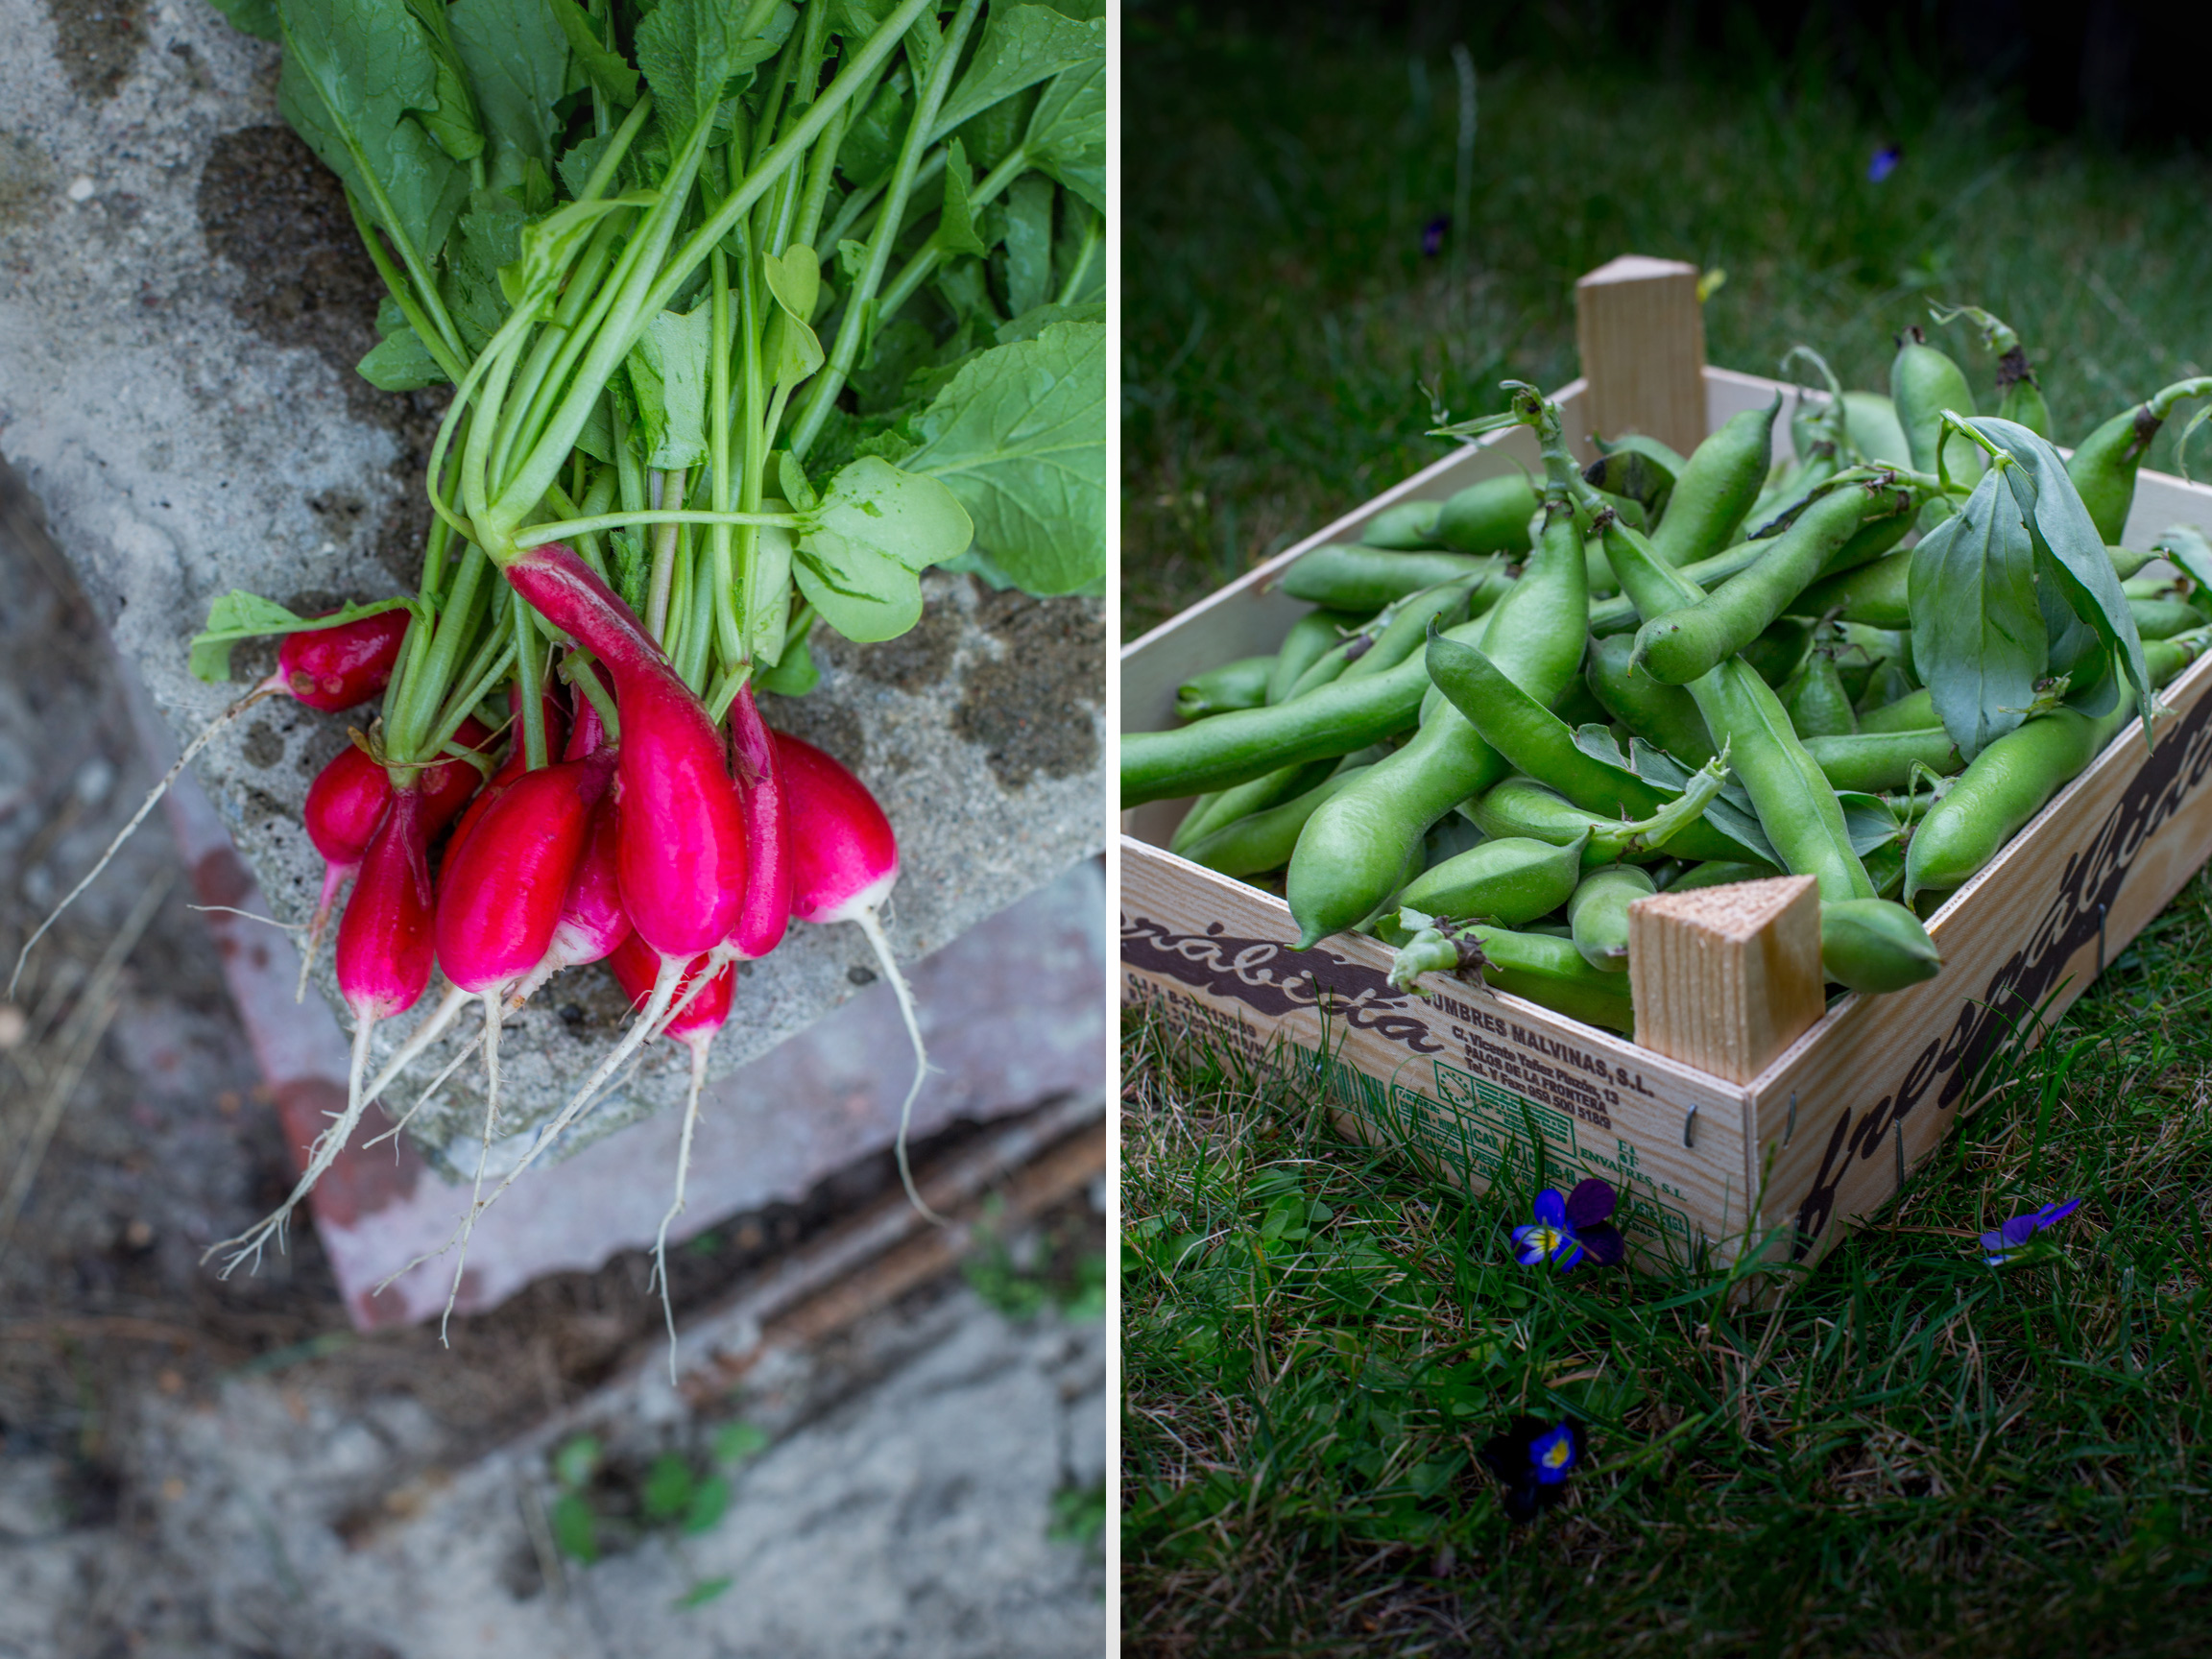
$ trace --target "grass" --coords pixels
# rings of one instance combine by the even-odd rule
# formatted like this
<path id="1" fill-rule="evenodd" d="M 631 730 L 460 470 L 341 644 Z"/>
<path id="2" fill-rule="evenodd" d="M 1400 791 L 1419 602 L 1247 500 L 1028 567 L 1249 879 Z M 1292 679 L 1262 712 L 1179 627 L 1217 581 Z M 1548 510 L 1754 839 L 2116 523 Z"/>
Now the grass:
<path id="1" fill-rule="evenodd" d="M 1431 387 L 1457 417 L 1503 406 L 1496 383 L 1508 375 L 1556 387 L 1575 375 L 1573 285 L 1576 276 L 1625 251 L 1687 259 L 1728 276 L 1706 308 L 1710 361 L 1767 374 L 1793 343 L 1815 344 L 1849 385 L 1886 389 L 1894 333 L 1927 318 L 1930 299 L 1984 304 L 2018 326 L 2040 372 L 2062 443 L 2156 387 L 2212 365 L 2212 316 L 2202 283 L 2212 265 L 2211 166 L 2197 156 L 2123 157 L 2036 135 L 1999 108 L 1916 83 L 1901 56 L 1889 108 L 1862 109 L 1824 85 L 1817 63 L 1780 66 L 1756 89 L 1520 63 L 1480 64 L 1470 209 L 1457 253 L 1422 254 L 1423 227 L 1455 205 L 1459 98 L 1451 60 L 1374 35 L 1201 28 L 1192 10 L 1131 10 L 1124 97 L 1124 627 L 1138 633 L 1444 452 L 1428 437 Z M 1986 392 L 1994 365 L 1964 327 L 1930 328 Z M 1895 141 L 1903 163 L 1880 184 L 1865 177 L 1874 151 Z M 2149 464 L 2174 469 L 2171 431 Z"/>
<path id="2" fill-rule="evenodd" d="M 2212 875 L 2200 874 L 2037 1047 L 2003 1058 L 1984 1099 L 1904 1190 L 1777 1308 L 1728 1308 L 1709 1276 L 1527 1272 L 1513 1263 L 1508 1232 L 1529 1213 L 1529 1171 L 1482 1198 L 1458 1197 L 1334 1128 L 1328 1097 L 1198 1032 L 1133 1012 L 1124 1034 L 1122 1595 L 1128 1651 L 1146 1654 L 2198 1654 L 2212 1609 Z M 1421 253 L 1422 227 L 1453 205 L 1456 92 L 1449 60 L 1373 35 L 1239 32 L 1150 5 L 1128 12 L 1124 109 L 1124 626 L 1132 636 L 1434 457 L 1428 390 L 1461 416 L 1496 407 L 1505 374 L 1555 386 L 1574 375 L 1572 281 L 1621 251 L 1684 257 L 1729 274 L 1706 310 L 1712 361 L 1764 373 L 1798 340 L 1823 349 L 1849 385 L 1885 387 L 1892 336 L 1936 299 L 1983 303 L 2022 328 L 2065 440 L 2155 386 L 2212 366 L 2210 168 L 2189 156 L 2127 159 L 2032 133 L 1998 107 L 1933 95 L 1903 68 L 1888 107 L 1858 107 L 1786 64 L 1754 90 L 1486 62 L 1462 264 Z M 1476 1448 L 1522 1408 L 1580 1421 L 1588 1447 L 1565 1503 L 1527 1528 L 1508 1526 Z M 2045 1245 L 2000 1272 L 1983 1264 L 1975 1238 L 2013 1214 L 2071 1195 L 2086 1201 Z M 1988 357 L 1954 329 L 1934 333 L 1986 388 Z M 1905 163 L 1881 185 L 1864 178 L 1869 155 L 1896 141 Z M 2175 469 L 2171 432 L 2150 464 Z"/>
<path id="3" fill-rule="evenodd" d="M 1131 1016 L 1125 1050 L 1123 1609 L 1133 1653 L 2198 1654 L 2212 1608 L 2212 874 L 2201 874 L 2078 1003 L 2049 1043 L 2003 1061 L 1992 1094 L 1867 1228 L 1845 1238 L 1778 1309 L 1723 1307 L 1711 1275 L 1521 1269 L 1507 1235 L 1528 1213 L 1526 1180 L 1470 1201 L 1332 1128 L 1328 1099 L 1157 1015 Z M 1508 1525 L 1474 1449 L 1518 1409 L 1579 1420 L 1588 1445 L 1565 1503 L 1527 1528 Z M 1979 1232 L 2063 1195 L 2086 1201 L 2031 1258 L 1995 1271 L 1982 1263 Z"/>

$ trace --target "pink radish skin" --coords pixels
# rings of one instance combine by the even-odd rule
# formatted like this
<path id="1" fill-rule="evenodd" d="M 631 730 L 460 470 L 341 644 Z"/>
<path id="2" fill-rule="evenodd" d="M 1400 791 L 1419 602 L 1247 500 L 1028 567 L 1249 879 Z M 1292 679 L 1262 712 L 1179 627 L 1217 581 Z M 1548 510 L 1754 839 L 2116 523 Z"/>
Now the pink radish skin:
<path id="1" fill-rule="evenodd" d="M 349 744 L 324 768 L 310 786 L 302 809 L 302 821 L 311 842 L 326 862 L 325 881 L 304 945 L 296 1001 L 302 996 L 340 888 L 357 872 L 372 838 L 388 806 L 392 792 L 389 773 L 358 745 Z M 449 757 L 421 772 L 426 838 L 434 838 L 476 792 L 478 777 L 472 764 Z M 455 738 L 463 747 L 474 749 L 491 736 L 489 730 L 472 717 L 465 720 Z"/>
<path id="2" fill-rule="evenodd" d="M 498 768 L 469 800 L 444 853 L 444 867 L 450 867 L 478 821 L 529 767 L 520 720 L 520 699 L 517 687 L 509 686 L 510 740 L 507 756 Z M 541 702 L 547 734 L 549 755 L 559 755 L 566 726 L 566 710 L 549 691 Z M 468 724 L 477 726 L 472 718 Z"/>
<path id="3" fill-rule="evenodd" d="M 878 913 L 899 878 L 899 858 L 895 835 L 878 803 L 853 773 L 825 752 L 780 731 L 772 735 L 788 800 L 794 917 L 815 924 L 853 923 L 861 927 L 897 997 L 916 1056 L 916 1072 L 902 1107 L 895 1148 L 901 1176 L 911 1203 L 927 1218 L 944 1221 L 918 1194 L 906 1157 L 911 1110 L 927 1074 L 926 1052 L 909 987 L 899 969 Z"/>
<path id="4" fill-rule="evenodd" d="M 622 733 L 616 789 L 619 809 L 618 870 L 624 905 L 640 938 L 664 956 L 687 958 L 715 947 L 731 932 L 743 900 L 747 856 L 744 820 L 725 761 L 722 741 L 702 707 L 628 607 L 565 545 L 550 543 L 525 551 L 504 570 L 514 589 L 596 655 L 613 682 Z"/>
<path id="5" fill-rule="evenodd" d="M 510 986 L 536 968 L 550 947 L 570 884 L 589 842 L 593 813 L 611 780 L 615 757 L 605 751 L 593 759 L 562 762 L 521 775 L 486 811 L 458 854 L 448 860 L 437 904 L 437 958 L 448 979 L 473 994 Z"/>
<path id="6" fill-rule="evenodd" d="M 727 947 L 742 959 L 757 959 L 770 953 L 783 938 L 792 913 L 792 855 L 787 797 L 771 733 L 760 717 L 750 685 L 740 689 L 729 711 L 733 771 L 747 833 L 748 870 L 743 902 Z"/>
<path id="7" fill-rule="evenodd" d="M 405 609 L 397 609 L 323 629 L 301 631 L 284 636 L 278 649 L 278 669 L 262 686 L 291 696 L 305 705 L 326 712 L 344 711 L 383 692 L 395 669 L 411 617 Z"/>

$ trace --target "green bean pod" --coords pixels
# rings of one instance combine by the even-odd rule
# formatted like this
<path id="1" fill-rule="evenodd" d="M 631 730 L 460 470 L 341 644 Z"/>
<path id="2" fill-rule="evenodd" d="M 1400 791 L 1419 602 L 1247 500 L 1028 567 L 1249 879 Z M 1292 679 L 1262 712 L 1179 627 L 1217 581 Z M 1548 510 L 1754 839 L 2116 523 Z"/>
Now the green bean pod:
<path id="1" fill-rule="evenodd" d="M 1740 412 L 1708 436 L 1686 462 L 1679 465 L 1664 516 L 1650 538 L 1655 555 L 1678 567 L 1708 558 L 1728 546 L 1759 494 L 1768 470 L 1773 426 L 1783 399 L 1778 392 L 1769 407 Z"/>
<path id="2" fill-rule="evenodd" d="M 1593 641 L 1587 662 L 1586 681 L 1599 702 L 1621 723 L 1686 765 L 1698 766 L 1710 761 L 1718 752 L 1693 696 L 1682 687 L 1663 685 L 1631 663 L 1633 638 L 1625 634 Z"/>
<path id="3" fill-rule="evenodd" d="M 1741 541 L 1711 557 L 1681 566 L 1683 574 L 1705 589 L 1717 588 L 1756 564 L 1772 545 L 1771 539 Z M 1599 637 L 1636 630 L 1643 618 L 1631 600 L 1622 593 L 1592 604 L 1588 631 Z M 1609 562 L 1605 561 L 1600 538 L 1591 543 L 1603 568 L 1603 584 L 1610 589 L 1616 581 Z"/>
<path id="4" fill-rule="evenodd" d="M 2179 599 L 2129 599 L 2128 608 L 2135 619 L 2140 637 L 2145 640 L 2163 639 L 2203 626 L 2206 619 L 2190 602 Z"/>
<path id="5" fill-rule="evenodd" d="M 1678 892 L 1782 877 L 1786 873 L 1762 861 L 1750 860 L 1712 860 L 1695 865 L 1667 885 L 1667 892 Z"/>
<path id="6" fill-rule="evenodd" d="M 1917 918 L 1901 904 L 1878 898 L 1822 903 L 1820 913 L 1822 968 L 1827 978 L 1853 991 L 1871 995 L 1896 992 L 1936 976 L 1942 966 L 1940 953 Z"/>
<path id="7" fill-rule="evenodd" d="M 1924 345 L 1919 328 L 1912 328 L 1902 342 L 1891 366 L 1891 401 L 1908 445 L 1913 469 L 1936 474 L 1942 429 L 1939 416 L 1946 410 L 1970 418 L 1978 412 L 1967 379 L 1953 359 L 1939 349 Z M 1972 487 L 1984 469 L 1984 452 L 1970 442 L 1955 441 L 1943 448 L 1944 465 L 1953 482 Z"/>
<path id="8" fill-rule="evenodd" d="M 1224 875 L 1240 878 L 1281 867 L 1287 861 L 1306 823 L 1323 802 L 1354 783 L 1368 769 L 1362 766 L 1342 768 L 1289 800 L 1219 825 L 1180 851 L 1183 856 Z"/>
<path id="9" fill-rule="evenodd" d="M 1169 843 L 1169 851 L 1188 856 L 1190 847 L 1220 829 L 1310 789 L 1340 769 L 1340 763 L 1332 757 L 1282 767 L 1263 776 L 1201 797 L 1187 814 Z"/>
<path id="10" fill-rule="evenodd" d="M 1276 661 L 1274 655 L 1236 660 L 1192 677 L 1178 687 L 1176 710 L 1179 717 L 1188 721 L 1221 712 L 1262 706 L 1266 700 L 1267 685 Z"/>
<path id="11" fill-rule="evenodd" d="M 1395 504 L 1375 516 L 1360 530 L 1361 544 L 1396 550 L 1422 551 L 1442 546 L 1435 536 L 1435 527 L 1442 504 L 1435 501 L 1407 501 Z"/>
<path id="12" fill-rule="evenodd" d="M 1794 614 L 1815 618 L 1835 613 L 1843 620 L 1889 630 L 1904 630 L 1911 626 L 1907 588 L 1911 557 L 1910 551 L 1888 555 L 1862 567 L 1816 582 L 1803 590 L 1789 610 Z"/>
<path id="13" fill-rule="evenodd" d="M 1587 834 L 1581 860 L 1586 869 L 1623 861 L 1647 863 L 1658 857 L 1683 830 L 1698 824 L 1706 805 L 1719 792 L 1723 775 L 1716 762 L 1694 775 L 1690 788 L 1647 818 L 1630 821 L 1578 807 L 1549 787 L 1524 776 L 1506 777 L 1461 808 L 1485 834 L 1493 838 L 1525 837 L 1566 847 Z"/>
<path id="14" fill-rule="evenodd" d="M 1948 891 L 1968 881 L 2065 784 L 2081 771 L 2132 713 L 2132 691 L 2124 688 L 2114 710 L 2099 719 L 2063 708 L 2033 717 L 1986 745 L 1918 826 L 1908 848 L 1905 891 L 1909 902 L 1923 891 Z"/>
<path id="15" fill-rule="evenodd" d="M 1581 877 L 1581 841 L 1559 846 L 1532 838 L 1509 837 L 1488 840 L 1418 875 L 1400 895 L 1400 902 L 1434 916 L 1489 922 L 1515 928 L 1548 914 L 1568 902 Z"/>
<path id="16" fill-rule="evenodd" d="M 1632 1007 L 1623 976 L 1591 967 L 1569 939 L 1479 925 L 1424 926 L 1399 950 L 1389 974 L 1393 985 L 1418 992 L 1417 978 L 1430 972 L 1476 972 L 1487 988 L 1522 998 L 1588 1023 L 1627 1032 L 1633 1028 Z"/>
<path id="17" fill-rule="evenodd" d="M 1418 592 L 1385 610 L 1371 626 L 1373 644 L 1347 666 L 1340 678 L 1349 683 L 1391 670 L 1417 653 L 1425 642 L 1431 623 L 1446 629 L 1485 613 L 1511 589 L 1513 580 L 1502 563 L 1481 576 L 1466 578 Z"/>
<path id="18" fill-rule="evenodd" d="M 1834 789 L 1795 734 L 1775 692 L 1746 661 L 1739 658 L 1724 662 L 1688 686 L 1711 733 L 1724 744 L 1770 843 L 1791 873 L 1815 876 L 1824 901 L 1872 897 L 1871 885 L 1855 853 Z M 1606 548 L 1623 587 L 1643 608 L 1656 614 L 1703 597 L 1695 586 L 1653 558 L 1642 537 L 1614 521 L 1603 525 Z"/>
<path id="19" fill-rule="evenodd" d="M 2107 420 L 2083 440 L 2067 462 L 2067 471 L 2105 543 L 2118 543 L 2131 508 L 2140 464 L 2176 403 L 2191 397 L 2212 395 L 2212 377 L 2199 377 L 2170 385 L 2149 399 Z"/>
<path id="20" fill-rule="evenodd" d="M 1266 703 L 1278 704 L 1287 700 L 1294 685 L 1309 666 L 1341 642 L 1344 636 L 1361 625 L 1365 614 L 1319 610 L 1309 613 L 1292 624 L 1279 648 L 1268 685 Z"/>
<path id="21" fill-rule="evenodd" d="M 1872 392 L 1850 391 L 1844 394 L 1847 431 L 1853 445 L 1866 461 L 1907 467 L 1912 466 L 1911 446 L 1890 397 Z"/>
<path id="22" fill-rule="evenodd" d="M 1786 683 L 1803 663 L 1810 648 L 1814 631 L 1812 623 L 1797 618 L 1784 617 L 1772 624 L 1743 649 L 1741 659 L 1770 687 L 1777 687 Z"/>
<path id="23" fill-rule="evenodd" d="M 1645 621 L 1637 636 L 1638 661 L 1654 678 L 1668 684 L 1686 685 L 1743 649 L 1784 613 L 1852 537 L 1877 502 L 1900 513 L 1910 497 L 1905 492 L 1873 492 L 1846 484 L 1811 504 L 1789 529 L 1771 541 L 1758 564 L 1696 602 Z"/>
<path id="24" fill-rule="evenodd" d="M 1807 737 L 1803 745 L 1836 789 L 1880 793 L 1909 788 L 1918 765 L 1945 777 L 1960 771 L 1964 762 L 1948 733 L 1940 727 Z"/>
<path id="25" fill-rule="evenodd" d="M 1784 707 L 1799 738 L 1845 735 L 1856 732 L 1858 723 L 1830 651 L 1818 648 L 1809 655 L 1804 664 L 1780 690 Z"/>
<path id="26" fill-rule="evenodd" d="M 1573 944 L 1589 965 L 1605 973 L 1624 973 L 1628 964 L 1628 908 L 1635 900 L 1652 895 L 1657 889 L 1650 875 L 1630 865 L 1594 871 L 1580 880 L 1567 905 Z"/>
<path id="27" fill-rule="evenodd" d="M 1895 701 L 1871 709 L 1859 717 L 1858 730 L 1863 733 L 1893 733 L 1939 727 L 1941 721 L 1934 707 L 1932 691 L 1923 688 L 1911 692 Z"/>
<path id="28" fill-rule="evenodd" d="M 1403 552 L 1353 544 L 1325 544 L 1303 556 L 1285 572 L 1278 586 L 1290 596 L 1328 608 L 1369 613 L 1428 588 L 1489 572 L 1493 562 L 1455 552 Z"/>
<path id="29" fill-rule="evenodd" d="M 1301 934 L 1300 950 L 1358 921 L 1388 896 L 1427 830 L 1455 804 L 1503 777 L 1507 765 L 1455 708 L 1441 698 L 1425 710 L 1418 734 L 1353 787 L 1324 804 L 1309 822 L 1290 862 L 1285 892 Z M 1550 507 L 1539 542 L 1518 582 L 1484 618 L 1469 623 L 1510 677 L 1546 704 L 1560 693 L 1578 669 L 1588 600 L 1581 539 L 1573 513 L 1562 499 Z M 1347 688 L 1349 692 L 1391 682 L 1426 658 Z M 1473 643 L 1477 637 L 1455 630 L 1444 637 Z"/>
<path id="30" fill-rule="evenodd" d="M 1443 545 L 1462 554 L 1520 553 L 1531 549 L 1530 522 L 1541 504 L 1535 486 L 1527 475 L 1517 470 L 1478 482 L 1458 492 L 1442 503 L 1432 533 Z"/>
<path id="31" fill-rule="evenodd" d="M 1590 756 L 1577 746 L 1574 731 L 1522 689 L 1477 646 L 1437 637 L 1429 642 L 1427 658 L 1432 681 L 1510 767 L 1553 788 L 1578 808 L 1608 818 L 1647 819 L 1663 810 L 1676 796 Z M 1701 820 L 1677 830 L 1671 851 L 1682 857 L 1735 857 L 1742 850 L 1732 838 Z"/>
<path id="32" fill-rule="evenodd" d="M 1291 702 L 1221 714 L 1174 731 L 1124 734 L 1121 743 L 1120 790 L 1123 806 L 1229 787 L 1302 762 L 1343 756 L 1375 743 L 1413 724 L 1430 686 L 1425 661 L 1417 656 L 1385 673 L 1348 684 L 1332 684 Z M 1471 637 L 1489 621 L 1482 617 L 1450 630 L 1449 637 Z"/>

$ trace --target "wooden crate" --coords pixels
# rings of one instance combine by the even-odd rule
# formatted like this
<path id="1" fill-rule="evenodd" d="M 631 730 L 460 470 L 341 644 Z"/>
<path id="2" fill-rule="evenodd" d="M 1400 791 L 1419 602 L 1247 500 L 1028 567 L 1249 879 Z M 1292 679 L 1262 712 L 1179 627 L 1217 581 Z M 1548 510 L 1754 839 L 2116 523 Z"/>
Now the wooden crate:
<path id="1" fill-rule="evenodd" d="M 1479 1192 L 1504 1168 L 1555 1185 L 1597 1174 L 1623 1192 L 1632 1248 L 1647 1260 L 1701 1255 L 1711 1262 L 1815 1262 L 1848 1223 L 1877 1209 L 1950 1129 L 1979 1067 L 2035 1007 L 2054 1021 L 2212 854 L 2212 655 L 2165 688 L 2175 712 L 2149 752 L 2136 721 L 1928 923 L 1946 963 L 1936 979 L 1885 998 L 1846 996 L 1749 1082 L 1735 1084 L 1512 996 L 1431 974 L 1426 1000 L 1388 985 L 1389 950 L 1372 940 L 1342 934 L 1303 954 L 1286 903 L 1164 850 L 1188 802 L 1152 802 L 1123 814 L 1120 894 L 1124 997 L 1205 1024 L 1254 1058 L 1325 1077 L 1353 1132 L 1399 1147 L 1437 1178 Z M 1539 455 L 1525 429 L 1450 454 L 1124 648 L 1120 699 L 1124 732 L 1171 728 L 1176 686 L 1195 671 L 1272 649 L 1304 607 L 1276 590 L 1277 578 L 1314 545 L 1356 540 L 1366 521 L 1399 501 L 1436 499 Z M 2135 546 L 2177 520 L 2212 530 L 2212 490 L 2144 472 L 2126 533 Z M 1762 377 L 1704 369 L 1707 429 L 1791 389 Z M 1555 393 L 1570 439 L 1583 446 L 1588 389 L 1580 379 Z M 1789 445 L 1787 401 L 1775 442 Z"/>

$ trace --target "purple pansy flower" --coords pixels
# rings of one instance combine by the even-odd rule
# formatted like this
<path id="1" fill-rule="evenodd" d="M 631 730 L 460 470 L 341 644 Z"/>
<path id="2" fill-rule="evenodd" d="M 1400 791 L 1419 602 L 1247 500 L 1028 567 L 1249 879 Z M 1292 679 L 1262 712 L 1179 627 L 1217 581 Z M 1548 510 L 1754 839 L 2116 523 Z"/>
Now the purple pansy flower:
<path id="1" fill-rule="evenodd" d="M 1870 181 L 1881 182 L 1892 174 L 1900 163 L 1902 156 L 1901 147 L 1895 144 L 1888 144 L 1876 151 L 1869 161 L 1866 177 Z"/>
<path id="2" fill-rule="evenodd" d="M 1549 1260 L 1560 1272 L 1571 1269 L 1586 1257 L 1602 1265 L 1617 1265 L 1624 1257 L 1623 1240 L 1610 1219 L 1618 1202 L 1614 1190 L 1602 1180 L 1592 1178 L 1580 1182 L 1566 1197 L 1549 1187 L 1535 1197 L 1533 1223 L 1514 1229 L 1512 1238 L 1520 1264 L 1531 1267 Z"/>
<path id="3" fill-rule="evenodd" d="M 1999 1229 L 1984 1233 L 1980 1239 L 1986 1264 L 1993 1266 L 2002 1266 L 2037 1233 L 2067 1217 L 2079 1208 L 2082 1200 L 2075 1197 L 2011 1217 Z"/>
<path id="4" fill-rule="evenodd" d="M 1525 1523 L 1564 1495 L 1565 1484 L 1581 1453 L 1579 1432 L 1572 1423 L 1523 1415 L 1515 1417 L 1506 1429 L 1484 1443 L 1477 1455 L 1504 1486 L 1503 1504 L 1509 1519 Z"/>
<path id="5" fill-rule="evenodd" d="M 1451 224 L 1450 216 L 1438 215 L 1427 222 L 1422 230 L 1421 248 L 1424 257 L 1433 258 L 1439 255 L 1443 249 L 1445 237 Z"/>

